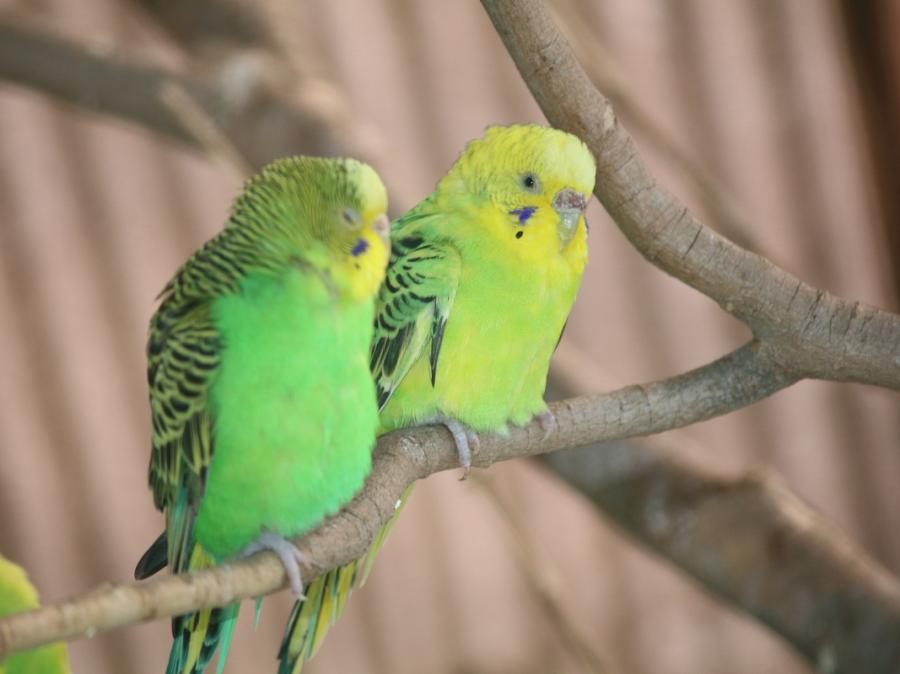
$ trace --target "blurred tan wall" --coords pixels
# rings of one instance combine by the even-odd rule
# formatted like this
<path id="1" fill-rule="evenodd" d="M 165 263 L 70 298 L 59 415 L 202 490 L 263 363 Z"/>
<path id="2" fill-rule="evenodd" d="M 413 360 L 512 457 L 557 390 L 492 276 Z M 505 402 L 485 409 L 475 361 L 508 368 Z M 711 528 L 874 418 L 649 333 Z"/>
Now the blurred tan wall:
<path id="1" fill-rule="evenodd" d="M 238 185 L 226 169 L 139 128 L 65 107 L 24 89 L 0 83 L 0 550 L 28 568 L 46 600 L 56 600 L 106 581 L 129 581 L 134 563 L 162 526 L 146 486 L 149 435 L 143 355 L 145 327 L 160 288 L 191 251 L 220 227 Z M 801 278 L 829 290 L 894 310 L 898 308 L 878 220 L 846 49 L 830 5 L 819 0 L 609 0 L 578 3 L 579 20 L 611 50 L 640 106 L 719 177 L 737 201 L 760 251 Z M 510 541 L 510 531 L 477 484 L 442 474 L 419 485 L 365 589 L 358 593 L 308 672 L 404 673 L 533 673 L 585 671 L 544 611 Z M 288 28 L 314 68 L 346 93 L 352 113 L 389 148 L 377 170 L 404 189 L 398 212 L 428 193 L 464 144 L 491 123 L 543 121 L 476 1 L 308 0 L 278 7 L 298 20 Z M 541 566 L 558 579 L 558 600 L 603 656 L 624 673 L 666 674 L 808 672 L 778 639 L 710 599 L 685 577 L 636 548 L 584 503 L 528 463 L 494 466 L 488 476 L 528 535 Z M 843 527 L 891 570 L 900 570 L 900 534 L 894 520 L 900 508 L 900 408 L 896 394 L 872 388 L 804 382 L 752 408 L 686 430 L 696 459 L 732 472 L 764 463 L 782 473 L 791 487 Z M 747 340 L 748 332 L 709 301 L 643 262 L 597 205 L 591 205 L 590 267 L 561 348 L 589 357 L 598 388 L 663 377 L 711 360 Z M 0 0 L 0 8 L 37 11 L 71 34 L 99 38 L 143 56 L 180 62 L 164 35 L 129 5 L 108 0 Z M 169 648 L 168 624 L 160 622 L 110 633 L 71 645 L 75 674 L 162 672 Z M 280 596 L 267 601 L 259 631 L 253 635 L 249 603 L 232 651 L 231 672 L 274 672 L 276 647 L 290 601 Z M 702 214 L 702 203 L 691 184 L 639 134 L 638 140 L 659 180 Z"/>

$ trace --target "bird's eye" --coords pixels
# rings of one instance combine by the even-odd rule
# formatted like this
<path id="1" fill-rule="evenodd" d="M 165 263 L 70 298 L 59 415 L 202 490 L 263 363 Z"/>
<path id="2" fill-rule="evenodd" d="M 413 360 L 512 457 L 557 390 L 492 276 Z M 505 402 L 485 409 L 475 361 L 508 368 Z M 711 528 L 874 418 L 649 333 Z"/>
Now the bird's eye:
<path id="1" fill-rule="evenodd" d="M 359 213 L 353 209 L 348 207 L 344 207 L 341 212 L 341 217 L 343 222 L 348 229 L 353 230 L 358 229 L 361 224 L 361 219 Z"/>
<path id="2" fill-rule="evenodd" d="M 522 176 L 521 180 L 521 184 L 523 188 L 530 192 L 535 192 L 539 191 L 539 183 L 538 179 L 536 175 L 532 173 L 527 173 Z"/>

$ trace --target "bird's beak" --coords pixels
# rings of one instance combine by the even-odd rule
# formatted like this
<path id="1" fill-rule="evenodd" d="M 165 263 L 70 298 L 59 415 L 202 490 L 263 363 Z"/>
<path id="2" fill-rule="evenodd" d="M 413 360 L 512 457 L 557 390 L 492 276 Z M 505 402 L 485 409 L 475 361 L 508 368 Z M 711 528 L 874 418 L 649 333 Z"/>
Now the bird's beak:
<path id="1" fill-rule="evenodd" d="M 557 193 L 552 202 L 552 206 L 561 219 L 558 226 L 559 235 L 562 248 L 566 247 L 573 237 L 577 228 L 578 223 L 586 208 L 587 202 L 585 195 L 571 188 L 565 188 Z"/>
<path id="2" fill-rule="evenodd" d="M 387 244 L 390 245 L 390 222 L 386 214 L 381 214 L 373 220 L 372 227 L 373 231 Z"/>

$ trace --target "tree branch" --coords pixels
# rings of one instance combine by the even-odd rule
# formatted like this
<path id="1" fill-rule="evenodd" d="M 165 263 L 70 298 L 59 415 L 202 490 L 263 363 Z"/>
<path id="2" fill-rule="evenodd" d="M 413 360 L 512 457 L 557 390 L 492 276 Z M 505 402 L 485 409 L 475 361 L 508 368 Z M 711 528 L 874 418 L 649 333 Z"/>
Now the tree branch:
<path id="1" fill-rule="evenodd" d="M 619 125 L 609 101 L 593 86 L 540 0 L 482 0 L 482 3 L 534 97 L 552 125 L 580 136 L 598 159 L 598 172 L 595 194 L 630 241 L 650 262 L 710 297 L 749 326 L 756 338 L 773 345 L 773 358 L 806 377 L 867 383 L 900 390 L 900 316 L 857 302 L 842 299 L 804 283 L 760 256 L 742 249 L 699 222 L 678 200 L 657 185 L 638 155 L 630 135 Z"/>
<path id="2" fill-rule="evenodd" d="M 667 380 L 564 401 L 553 406 L 559 427 L 546 440 L 537 424 L 513 430 L 508 438 L 484 436 L 475 465 L 671 429 L 722 414 L 754 402 L 806 376 L 864 382 L 900 389 L 900 317 L 857 303 L 851 303 L 815 289 L 707 229 L 653 182 L 603 96 L 591 85 L 540 3 L 533 0 L 482 0 L 550 123 L 582 136 L 598 158 L 598 196 L 623 231 L 650 261 L 711 297 L 748 324 L 757 339 L 713 363 Z M 622 482 L 606 491 L 595 483 L 582 485 L 629 529 L 712 587 L 778 629 L 810 657 L 851 664 L 859 646 L 837 637 L 813 618 L 829 614 L 816 597 L 802 596 L 812 627 L 805 632 L 765 603 L 787 583 L 799 591 L 803 585 L 790 576 L 764 575 L 750 591 L 742 585 L 748 573 L 790 566 L 784 558 L 824 570 L 809 587 L 842 603 L 860 643 L 895 643 L 900 597 L 897 581 L 816 519 L 794 499 L 765 480 L 723 482 L 701 476 L 678 465 L 630 454 L 621 460 Z M 269 134 L 272 109 L 287 109 L 286 123 L 305 129 L 301 116 L 251 76 L 251 87 L 235 89 L 233 78 L 181 76 L 157 68 L 94 55 L 68 41 L 10 23 L 0 26 L 0 76 L 34 86 L 72 102 L 114 112 L 192 143 L 194 137 L 158 99 L 159 84 L 172 79 L 224 128 L 239 150 L 257 166 L 271 158 L 260 141 L 266 134 L 279 139 L 278 154 L 294 151 L 279 133 Z M 145 583 L 103 587 L 63 604 L 0 620 L 0 656 L 41 644 L 269 593 L 284 584 L 283 567 L 270 552 L 187 576 L 159 578 Z M 432 428 L 391 434 L 379 441 L 371 478 L 348 507 L 298 543 L 318 564 L 304 569 L 306 579 L 361 556 L 405 488 L 412 481 L 457 465 L 454 447 L 445 431 Z M 752 541 L 744 546 L 732 535 L 743 507 L 754 514 Z M 646 520 L 647 504 L 661 494 L 673 517 L 663 523 Z M 700 558 L 685 554 L 679 534 L 683 529 L 713 551 Z M 715 497 L 722 494 L 736 506 L 717 511 Z M 61 62 L 70 66 L 65 77 L 54 76 Z M 306 147 L 299 151 L 329 154 L 327 150 Z M 146 84 L 131 91 L 135 77 Z M 895 652 L 885 648 L 885 663 Z M 837 591 L 847 582 L 850 592 Z"/>
<path id="3" fill-rule="evenodd" d="M 900 581 L 862 551 L 853 541 L 789 491 L 770 472 L 756 472 L 736 480 L 714 475 L 646 442 L 629 442 L 556 453 L 542 457 L 544 463 L 589 498 L 620 527 L 669 562 L 676 564 L 705 587 L 776 632 L 823 671 L 839 673 L 893 674 L 900 670 Z"/>
<path id="4" fill-rule="evenodd" d="M 133 3 L 149 14 L 170 32 L 172 36 L 190 51 L 202 51 L 208 44 L 223 41 L 250 48 L 274 48 L 274 42 L 267 25 L 258 12 L 260 5 L 249 0 L 196 0 L 186 3 L 181 0 L 132 0 Z"/>
<path id="5" fill-rule="evenodd" d="M 568 35 L 574 52 L 592 80 L 613 104 L 618 112 L 638 133 L 643 135 L 666 160 L 691 181 L 713 220 L 716 230 L 738 245 L 761 254 L 766 253 L 752 228 L 743 222 L 733 201 L 710 171 L 689 152 L 678 144 L 632 97 L 622 73 L 615 70 L 610 56 L 597 41 L 591 30 L 579 14 L 578 8 L 573 0 L 551 0 L 550 8 L 564 33 Z"/>
<path id="6" fill-rule="evenodd" d="M 346 141 L 335 128 L 325 111 L 309 106 L 305 108 L 277 92 L 267 74 L 272 59 L 261 51 L 241 50 L 220 61 L 215 72 L 202 74 L 180 74 L 152 64 L 120 56 L 107 49 L 99 49 L 55 34 L 36 21 L 13 17 L 7 14 L 0 22 L 0 78 L 31 87 L 71 104 L 131 121 L 200 149 L 194 134 L 159 96 L 164 83 L 177 84 L 219 126 L 241 153 L 257 169 L 279 156 L 290 154 L 336 155 L 346 151 Z"/>
<path id="7" fill-rule="evenodd" d="M 41 28 L 39 22 L 6 16 L 0 22 L 0 78 L 31 87 L 64 101 L 87 109 L 112 115 L 140 124 L 173 137 L 181 142 L 194 144 L 194 137 L 165 106 L 158 96 L 159 89 L 167 80 L 177 83 L 208 111 L 218 108 L 218 97 L 212 89 L 196 81 L 152 65 L 124 58 L 53 34 Z"/>
<path id="8" fill-rule="evenodd" d="M 693 423 L 754 402 L 793 382 L 793 378 L 782 375 L 756 342 L 751 342 L 726 357 L 672 378 L 643 385 L 629 386 L 610 393 L 583 396 L 551 405 L 558 427 L 546 439 L 539 423 L 512 429 L 508 437 L 484 435 L 472 464 L 483 468 L 499 461 L 661 431 Z M 245 560 L 186 575 L 160 577 L 140 584 L 103 586 L 67 602 L 0 619 L 0 660 L 8 654 L 58 640 L 93 636 L 97 632 L 266 594 L 280 588 L 285 581 L 282 565 L 272 553 L 264 552 Z M 298 547 L 317 564 L 303 568 L 304 578 L 310 581 L 326 570 L 361 557 L 383 523 L 389 518 L 401 493 L 411 482 L 457 466 L 456 450 L 448 433 L 438 427 L 391 433 L 378 441 L 371 475 L 361 493 L 348 506 L 315 531 L 298 540 Z"/>
<path id="9" fill-rule="evenodd" d="M 307 130 L 326 146 L 326 150 L 291 150 L 292 136 L 299 130 L 288 124 L 277 126 L 264 125 L 254 129 L 255 142 L 264 141 L 271 156 L 264 162 L 286 154 L 347 154 L 379 166 L 383 153 L 382 144 L 363 128 L 352 112 L 347 100 L 333 84 L 312 74 L 306 63 L 279 37 L 285 30 L 269 5 L 248 0 L 195 0 L 189 3 L 178 0 L 131 0 L 133 4 L 146 13 L 166 31 L 190 57 L 192 70 L 206 72 L 216 80 L 240 80 L 245 77 L 241 68 L 233 69 L 229 65 L 264 59 L 265 72 L 260 74 L 258 99 L 261 112 L 273 118 L 282 106 L 299 111 L 309 118 Z M 402 188 L 385 178 L 393 201 L 402 193 Z"/>
<path id="10" fill-rule="evenodd" d="M 683 570 L 707 590 L 769 627 L 825 672 L 892 674 L 900 669 L 900 582 L 852 541 L 784 487 L 770 472 L 757 470 L 737 479 L 716 474 L 682 458 L 686 453 L 679 451 L 690 439 L 678 431 L 667 440 L 629 440 L 538 456 L 542 464 L 592 501 L 603 514 L 653 552 Z M 610 378 L 589 364 L 586 373 L 583 354 L 562 352 L 555 360 L 555 388 L 566 396 L 577 395 Z"/>

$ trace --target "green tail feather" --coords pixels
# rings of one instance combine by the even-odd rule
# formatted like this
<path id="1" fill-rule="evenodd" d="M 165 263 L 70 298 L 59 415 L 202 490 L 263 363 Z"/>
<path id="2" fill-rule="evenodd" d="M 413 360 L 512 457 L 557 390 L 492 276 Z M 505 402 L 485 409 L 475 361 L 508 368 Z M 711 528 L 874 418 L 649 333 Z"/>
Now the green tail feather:
<path id="1" fill-rule="evenodd" d="M 166 674 L 202 674 L 218 647 L 222 647 L 218 661 L 217 674 L 221 674 L 225 664 L 240 605 L 234 604 L 223 608 L 209 609 L 173 619 L 173 635 L 174 639 L 167 667 Z"/>
<path id="2" fill-rule="evenodd" d="M 239 611 L 239 604 L 234 604 L 221 608 L 208 609 L 176 617 L 172 620 L 173 642 L 165 674 L 202 674 L 218 648 L 221 647 L 217 665 L 217 674 L 221 674 L 226 661 Z M 189 568 L 195 570 L 213 566 L 213 561 L 199 546 L 195 544 L 191 557 Z"/>
<path id="3" fill-rule="evenodd" d="M 371 571 L 376 556 L 388 536 L 411 492 L 414 485 L 410 485 L 402 495 L 392 517 L 379 531 L 364 557 L 347 565 L 333 569 L 311 583 L 305 590 L 306 598 L 294 604 L 279 651 L 279 665 L 278 674 L 300 674 L 304 663 L 315 655 L 330 628 L 339 618 L 351 593 L 358 581 L 360 586 L 364 585 Z"/>

